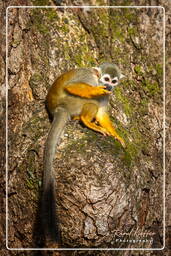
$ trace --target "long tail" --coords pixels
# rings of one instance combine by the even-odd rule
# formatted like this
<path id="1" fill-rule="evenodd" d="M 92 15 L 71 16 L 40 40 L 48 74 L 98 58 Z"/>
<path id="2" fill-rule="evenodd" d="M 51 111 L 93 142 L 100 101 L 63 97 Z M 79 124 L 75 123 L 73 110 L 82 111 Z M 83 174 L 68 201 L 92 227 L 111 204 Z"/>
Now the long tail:
<path id="1" fill-rule="evenodd" d="M 59 242 L 60 239 L 59 230 L 57 223 L 56 205 L 55 194 L 55 184 L 53 172 L 53 161 L 56 149 L 56 147 L 59 141 L 62 132 L 69 117 L 67 110 L 61 107 L 58 107 L 54 115 L 54 116 L 51 128 L 49 132 L 48 137 L 45 144 L 44 156 L 44 160 L 43 181 L 42 206 L 41 211 L 42 215 L 41 217 L 42 221 L 44 237 L 49 240 Z"/>

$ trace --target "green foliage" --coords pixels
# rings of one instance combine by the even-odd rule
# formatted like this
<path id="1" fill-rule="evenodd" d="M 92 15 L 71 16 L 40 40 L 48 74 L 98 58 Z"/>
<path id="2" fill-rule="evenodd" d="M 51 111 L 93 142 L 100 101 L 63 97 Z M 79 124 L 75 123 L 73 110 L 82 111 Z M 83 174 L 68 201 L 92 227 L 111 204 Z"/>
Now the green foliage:
<path id="1" fill-rule="evenodd" d="M 37 172 L 35 164 L 35 152 L 30 150 L 29 152 L 28 150 L 27 162 L 27 166 L 30 168 L 27 170 L 26 183 L 27 187 L 32 190 L 35 189 L 37 190 L 40 185 L 41 185 L 40 182 L 39 178 L 37 176 Z"/>
<path id="2" fill-rule="evenodd" d="M 160 64 L 156 64 L 155 69 L 157 73 L 158 76 L 162 76 L 163 74 L 163 66 Z"/>
<path id="3" fill-rule="evenodd" d="M 118 101 L 122 104 L 124 113 L 128 116 L 130 117 L 132 114 L 134 110 L 134 107 L 133 107 L 131 102 L 129 98 L 124 94 L 123 89 L 122 87 L 117 87 L 115 90 L 115 95 L 117 99 L 117 101 Z"/>
<path id="4" fill-rule="evenodd" d="M 142 68 L 140 65 L 137 65 L 134 67 L 134 71 L 139 75 L 143 75 Z"/>
<path id="5" fill-rule="evenodd" d="M 32 11 L 32 15 L 33 25 L 32 23 L 33 29 L 34 27 L 36 31 L 37 29 L 40 33 L 45 34 L 49 33 L 48 26 L 44 21 L 44 15 L 43 11 L 44 13 L 43 9 L 35 8 L 33 8 Z"/>
<path id="6" fill-rule="evenodd" d="M 157 82 L 155 81 L 156 82 L 151 82 L 151 81 L 147 79 L 143 79 L 142 81 L 142 85 L 145 93 L 147 93 L 147 95 L 151 97 L 156 95 L 157 94 L 161 92 L 161 91 Z"/>
<path id="7" fill-rule="evenodd" d="M 46 16 L 48 20 L 51 24 L 56 22 L 60 19 L 59 18 L 57 14 L 56 9 L 50 8 L 46 10 L 45 15 Z"/>
<path id="8" fill-rule="evenodd" d="M 49 1 L 50 0 L 32 0 L 33 5 L 38 6 L 48 6 L 50 4 Z"/>

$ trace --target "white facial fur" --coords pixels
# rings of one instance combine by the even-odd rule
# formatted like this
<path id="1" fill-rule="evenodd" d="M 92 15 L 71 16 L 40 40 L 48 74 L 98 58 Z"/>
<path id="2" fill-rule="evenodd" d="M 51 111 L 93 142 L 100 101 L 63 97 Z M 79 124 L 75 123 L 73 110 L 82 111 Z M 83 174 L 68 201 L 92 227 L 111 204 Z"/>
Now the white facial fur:
<path id="1" fill-rule="evenodd" d="M 107 84 L 112 86 L 116 86 L 118 83 L 118 77 L 111 78 L 109 74 L 104 74 L 100 79 L 100 80 L 103 84 Z"/>
<path id="2" fill-rule="evenodd" d="M 101 68 L 97 67 L 93 67 L 93 69 L 97 72 L 97 76 L 95 77 L 98 77 L 99 81 L 104 85 L 106 85 L 106 89 L 108 86 L 108 90 L 113 90 L 115 86 L 117 86 L 119 82 L 119 80 L 125 77 L 123 74 L 120 74 L 119 77 L 110 77 L 110 75 L 108 74 L 104 74 L 102 77 L 102 72 Z"/>

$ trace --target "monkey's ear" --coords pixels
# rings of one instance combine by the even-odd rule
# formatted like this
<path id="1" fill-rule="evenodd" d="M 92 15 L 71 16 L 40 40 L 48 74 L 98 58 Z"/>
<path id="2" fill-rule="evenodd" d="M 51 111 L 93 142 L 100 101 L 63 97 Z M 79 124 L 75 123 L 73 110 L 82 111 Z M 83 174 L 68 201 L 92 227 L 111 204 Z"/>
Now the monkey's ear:
<path id="1" fill-rule="evenodd" d="M 97 67 L 92 67 L 92 68 L 94 72 L 97 77 L 101 77 L 101 68 Z"/>
<path id="2" fill-rule="evenodd" d="M 127 76 L 124 76 L 126 75 L 121 74 L 120 75 L 119 79 L 121 79 Z"/>

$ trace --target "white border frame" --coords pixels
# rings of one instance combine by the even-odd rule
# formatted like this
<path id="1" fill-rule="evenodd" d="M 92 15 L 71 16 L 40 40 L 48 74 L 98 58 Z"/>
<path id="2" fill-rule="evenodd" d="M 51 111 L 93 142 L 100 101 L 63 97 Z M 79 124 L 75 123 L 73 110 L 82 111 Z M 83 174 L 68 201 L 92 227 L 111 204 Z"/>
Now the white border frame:
<path id="1" fill-rule="evenodd" d="M 166 222 L 165 217 L 166 213 L 165 204 L 165 93 L 165 39 L 165 8 L 161 6 L 8 6 L 6 9 L 6 248 L 9 250 L 19 250 L 28 251 L 26 250 L 36 251 L 40 250 L 42 251 L 46 250 L 63 251 L 68 251 L 70 250 L 74 251 L 79 250 L 88 251 L 86 250 L 93 251 L 97 251 L 101 250 L 110 251 L 117 251 L 115 250 L 122 251 L 130 250 L 135 251 L 142 251 L 142 250 L 146 251 L 150 250 L 155 251 L 164 250 L 165 246 L 165 240 Z M 161 248 L 12 248 L 8 247 L 8 215 L 9 217 L 8 210 L 8 10 L 12 8 L 60 8 L 64 9 L 71 8 L 85 8 L 85 7 L 98 9 L 105 8 L 158 8 L 163 9 L 163 50 L 162 48 L 163 54 L 163 247 Z"/>

